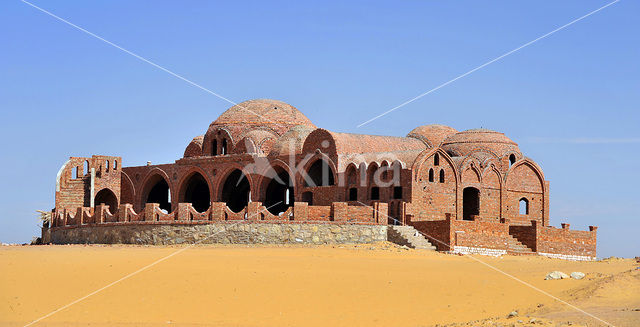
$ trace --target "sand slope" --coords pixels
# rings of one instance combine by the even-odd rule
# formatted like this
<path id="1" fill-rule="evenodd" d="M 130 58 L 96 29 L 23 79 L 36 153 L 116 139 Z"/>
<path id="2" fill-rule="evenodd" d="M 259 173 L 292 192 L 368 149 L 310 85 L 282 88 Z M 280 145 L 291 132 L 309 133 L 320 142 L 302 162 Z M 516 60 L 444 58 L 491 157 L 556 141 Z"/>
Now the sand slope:
<path id="1" fill-rule="evenodd" d="M 180 253 L 40 322 L 37 326 L 300 326 L 423 326 L 472 321 L 494 317 L 503 317 L 512 310 L 556 321 L 570 320 L 590 324 L 596 321 L 559 304 L 549 297 L 469 258 L 416 250 L 406 250 L 385 243 L 376 245 L 303 247 L 284 247 L 198 246 Z M 77 246 L 30 246 L 0 247 L 0 326 L 21 326 L 178 250 L 183 247 Z M 633 322 L 639 315 L 634 309 L 640 307 L 638 273 L 630 271 L 636 266 L 633 260 L 615 260 L 585 263 L 564 261 L 534 256 L 501 258 L 475 257 L 541 289 L 586 309 L 629 308 L 628 317 L 607 315 L 611 319 L 620 319 L 619 326 Z M 543 281 L 545 274 L 551 270 L 581 271 L 589 275 L 583 280 Z M 516 324 L 519 319 L 526 325 L 528 318 L 504 320 Z"/>

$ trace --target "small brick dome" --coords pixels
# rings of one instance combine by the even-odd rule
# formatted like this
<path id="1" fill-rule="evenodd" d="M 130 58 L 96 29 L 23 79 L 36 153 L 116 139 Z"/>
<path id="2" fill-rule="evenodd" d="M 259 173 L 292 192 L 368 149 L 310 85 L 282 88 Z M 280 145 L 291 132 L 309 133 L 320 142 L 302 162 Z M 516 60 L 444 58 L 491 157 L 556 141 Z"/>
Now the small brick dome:
<path id="1" fill-rule="evenodd" d="M 436 147 L 440 145 L 446 138 L 457 133 L 458 131 L 451 127 L 443 125 L 437 124 L 433 124 L 429 125 L 425 125 L 417 127 L 407 134 L 407 137 L 410 137 L 420 139 L 431 147 Z"/>
<path id="2" fill-rule="evenodd" d="M 202 156 L 202 148 L 204 135 L 200 135 L 192 139 L 192 140 L 189 144 L 185 150 L 183 157 L 187 158 L 188 157 Z"/>
<path id="3" fill-rule="evenodd" d="M 270 99 L 256 99 L 242 102 L 231 107 L 220 115 L 211 125 L 226 126 L 236 126 L 240 125 L 247 128 L 266 127 L 280 134 L 284 133 L 290 128 L 297 125 L 302 125 L 314 128 L 317 128 L 309 119 L 296 108 L 284 102 Z"/>
<path id="4" fill-rule="evenodd" d="M 498 156 L 501 157 L 509 152 L 521 153 L 517 144 L 502 133 L 486 129 L 471 129 L 457 133 L 445 139 L 442 144 L 442 148 L 452 156 L 465 156 L 474 150 L 481 149 L 489 150 Z"/>

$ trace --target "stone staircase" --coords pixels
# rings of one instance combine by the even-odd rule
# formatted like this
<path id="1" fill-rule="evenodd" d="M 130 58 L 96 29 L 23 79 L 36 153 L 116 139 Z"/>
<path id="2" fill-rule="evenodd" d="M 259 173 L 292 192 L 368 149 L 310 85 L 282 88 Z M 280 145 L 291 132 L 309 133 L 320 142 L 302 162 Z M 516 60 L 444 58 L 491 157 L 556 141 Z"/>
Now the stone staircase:
<path id="1" fill-rule="evenodd" d="M 514 237 L 511 234 L 507 239 L 507 253 L 513 255 L 523 255 L 536 254 L 530 248 L 523 244 Z"/>
<path id="2" fill-rule="evenodd" d="M 419 249 L 423 249 L 435 251 L 436 247 L 431 244 L 424 236 L 417 231 L 414 227 L 410 226 L 390 225 L 387 230 L 388 241 L 392 242 L 399 245 L 403 245 L 412 248 Z"/>

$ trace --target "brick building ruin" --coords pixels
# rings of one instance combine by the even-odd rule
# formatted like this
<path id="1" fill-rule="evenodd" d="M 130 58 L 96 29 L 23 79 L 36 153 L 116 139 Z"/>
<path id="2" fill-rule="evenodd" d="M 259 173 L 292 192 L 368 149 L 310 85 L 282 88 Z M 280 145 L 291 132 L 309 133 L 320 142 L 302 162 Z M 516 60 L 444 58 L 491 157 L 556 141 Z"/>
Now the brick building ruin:
<path id="1" fill-rule="evenodd" d="M 319 243 L 348 241 L 365 242 L 380 239 L 367 237 L 372 227 L 390 238 L 402 237 L 394 225 L 408 225 L 422 232 L 439 251 L 490 254 L 518 254 L 533 253 L 569 259 L 587 260 L 596 257 L 596 227 L 590 226 L 589 231 L 570 230 L 568 224 L 562 224 L 562 228 L 551 227 L 549 219 L 549 186 L 539 165 L 522 154 L 517 144 L 502 133 L 485 129 L 459 131 L 444 125 L 426 125 L 415 128 L 404 137 L 350 134 L 333 132 L 317 127 L 295 107 L 280 101 L 263 99 L 247 101 L 231 107 L 210 124 L 205 134 L 194 138 L 185 149 L 183 157 L 170 164 L 125 167 L 121 158 L 112 156 L 70 157 L 57 174 L 54 217 L 43 233 L 51 242 L 92 243 L 160 243 L 152 237 L 145 241 L 127 234 L 127 230 L 144 230 L 151 236 L 164 226 L 185 229 L 210 225 L 248 224 L 258 229 L 245 228 L 249 242 L 263 242 L 266 236 L 259 234 L 260 226 L 299 226 L 304 237 L 291 234 L 275 238 L 282 241 Z M 328 229 L 346 225 L 367 228 L 357 239 L 343 235 L 328 236 Z"/>

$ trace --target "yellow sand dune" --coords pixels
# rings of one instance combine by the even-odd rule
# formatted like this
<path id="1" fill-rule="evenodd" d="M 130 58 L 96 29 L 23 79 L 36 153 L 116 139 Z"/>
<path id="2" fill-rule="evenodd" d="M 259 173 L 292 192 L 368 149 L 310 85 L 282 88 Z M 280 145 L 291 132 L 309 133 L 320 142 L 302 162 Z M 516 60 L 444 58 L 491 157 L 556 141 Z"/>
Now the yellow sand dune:
<path id="1" fill-rule="evenodd" d="M 528 323 L 527 313 L 560 321 L 571 320 L 590 324 L 596 321 L 560 304 L 551 298 L 471 258 L 417 250 L 404 250 L 386 243 L 372 245 L 304 247 L 300 246 L 199 246 L 188 249 L 157 264 L 35 324 L 39 326 L 279 326 L 423 326 L 480 320 L 492 317 L 504 317 L 515 309 L 521 313 L 519 317 L 499 320 L 517 325 Z M 94 246 L 0 246 L 0 326 L 22 326 L 170 254 L 185 247 Z M 596 262 L 571 262 L 534 256 L 493 258 L 477 256 L 476 258 L 533 286 L 576 304 L 598 308 L 640 308 L 638 274 L 630 271 L 636 267 L 631 259 Z M 586 272 L 586 279 L 545 281 L 544 276 L 551 270 Z M 607 315 L 609 319 L 621 319 L 616 326 L 636 326 L 638 313 L 631 310 L 629 318 Z M 467 325 L 481 325 L 484 321 Z"/>

